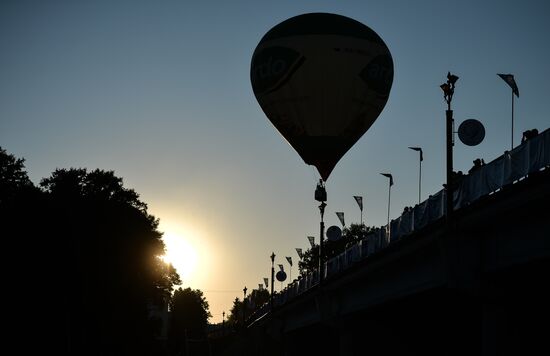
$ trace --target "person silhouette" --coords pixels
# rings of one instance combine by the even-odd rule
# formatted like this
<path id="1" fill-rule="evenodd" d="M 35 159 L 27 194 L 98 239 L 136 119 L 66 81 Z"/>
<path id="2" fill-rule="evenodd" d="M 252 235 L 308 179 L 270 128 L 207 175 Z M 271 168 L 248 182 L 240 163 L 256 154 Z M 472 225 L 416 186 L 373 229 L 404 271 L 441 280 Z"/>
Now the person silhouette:
<path id="1" fill-rule="evenodd" d="M 537 136 L 538 134 L 538 129 L 534 128 L 536 129 L 527 130 L 523 132 L 521 143 L 523 143 Z"/>
<path id="2" fill-rule="evenodd" d="M 484 160 L 478 158 L 473 161 L 473 165 L 468 172 L 469 174 L 473 172 L 478 169 L 485 164 Z"/>

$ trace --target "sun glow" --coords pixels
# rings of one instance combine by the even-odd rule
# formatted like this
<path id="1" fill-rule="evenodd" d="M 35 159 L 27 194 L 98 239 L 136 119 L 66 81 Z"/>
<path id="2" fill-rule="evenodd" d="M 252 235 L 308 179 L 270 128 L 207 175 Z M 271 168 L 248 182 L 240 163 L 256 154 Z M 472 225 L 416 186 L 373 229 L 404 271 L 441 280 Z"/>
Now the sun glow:
<path id="1" fill-rule="evenodd" d="M 165 255 L 161 257 L 164 262 L 172 264 L 177 271 L 181 278 L 183 283 L 187 285 L 191 279 L 192 280 L 198 264 L 198 255 L 197 251 L 191 243 L 184 237 L 178 234 L 167 232 L 162 236 L 166 247 L 166 251 Z"/>

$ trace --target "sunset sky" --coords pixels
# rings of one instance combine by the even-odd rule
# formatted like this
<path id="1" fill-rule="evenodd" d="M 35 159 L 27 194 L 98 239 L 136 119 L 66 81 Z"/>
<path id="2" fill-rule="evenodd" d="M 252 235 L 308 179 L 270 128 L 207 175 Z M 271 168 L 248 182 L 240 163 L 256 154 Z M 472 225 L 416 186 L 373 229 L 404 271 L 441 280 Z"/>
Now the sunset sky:
<path id="1" fill-rule="evenodd" d="M 0 2 L 0 146 L 16 156 L 24 158 L 31 179 L 36 184 L 57 168 L 83 167 L 112 170 L 149 205 L 149 212 L 159 218 L 169 253 L 183 278 L 183 285 L 204 290 L 215 322 L 220 321 L 222 311 L 228 312 L 235 297 L 242 297 L 242 287 L 256 288 L 270 272 L 270 254 L 275 251 L 277 264 L 288 266 L 285 255 L 297 260 L 296 247 L 308 248 L 307 235 L 319 235 L 319 212 L 313 195 L 319 176 L 313 167 L 306 165 L 266 118 L 253 94 L 250 81 L 250 60 L 257 43 L 269 29 L 290 17 L 309 12 L 329 12 L 351 17 L 374 29 L 390 48 L 394 62 L 394 82 L 387 105 L 372 127 L 339 162 L 327 182 L 326 226 L 339 225 L 335 211 L 343 211 L 348 225 L 360 221 L 360 212 L 353 195 L 363 195 L 365 224 L 381 227 L 387 219 L 387 179 L 378 173 L 391 172 L 396 183 L 392 188 L 391 215 L 395 219 L 405 207 L 418 201 L 418 154 L 406 147 L 421 146 L 424 150 L 422 198 L 441 189 L 445 176 L 445 105 L 440 87 L 449 71 L 459 76 L 453 102 L 456 124 L 473 117 L 484 123 L 487 137 L 478 147 L 455 144 L 455 169 L 467 172 L 476 157 L 489 162 L 510 148 L 511 114 L 511 89 L 496 73 L 514 73 L 521 97 L 515 100 L 515 144 L 519 143 L 523 131 L 537 127 L 540 132 L 550 126 L 550 117 L 546 108 L 550 95 L 550 2 L 545 0 L 503 1 L 406 1 L 379 0 L 345 1 L 282 0 L 220 1 L 45 1 L 5 0 Z M 291 275 L 297 276 L 296 262 Z"/>

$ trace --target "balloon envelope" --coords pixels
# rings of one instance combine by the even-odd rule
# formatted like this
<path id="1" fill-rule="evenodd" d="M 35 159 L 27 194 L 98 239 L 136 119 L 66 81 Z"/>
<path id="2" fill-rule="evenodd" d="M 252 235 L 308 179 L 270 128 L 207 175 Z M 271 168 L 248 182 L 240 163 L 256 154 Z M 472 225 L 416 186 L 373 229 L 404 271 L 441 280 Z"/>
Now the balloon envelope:
<path id="1" fill-rule="evenodd" d="M 254 93 L 266 116 L 307 164 L 315 166 L 325 182 L 339 160 L 370 127 L 379 115 L 387 102 L 393 79 L 393 61 L 388 48 L 379 36 L 364 24 L 343 16 L 325 13 L 310 13 L 291 18 L 275 26 L 264 35 L 254 52 L 251 64 L 251 80 Z"/>

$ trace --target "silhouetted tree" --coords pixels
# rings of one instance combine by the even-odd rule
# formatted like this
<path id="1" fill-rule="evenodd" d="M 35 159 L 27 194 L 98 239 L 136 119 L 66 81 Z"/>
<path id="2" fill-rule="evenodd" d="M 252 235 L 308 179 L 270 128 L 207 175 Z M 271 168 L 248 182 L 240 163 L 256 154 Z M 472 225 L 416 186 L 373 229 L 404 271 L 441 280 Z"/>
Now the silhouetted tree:
<path id="1" fill-rule="evenodd" d="M 17 158 L 11 154 L 9 154 L 0 146 L 0 205 L 7 203 L 8 200 L 13 199 L 16 195 L 24 193 L 24 192 L 35 188 L 33 184 L 28 177 L 24 164 L 24 159 Z"/>
<path id="2" fill-rule="evenodd" d="M 246 297 L 246 310 L 245 317 L 248 317 L 254 313 L 259 308 L 270 300 L 270 292 L 266 289 L 255 289 Z M 242 325 L 243 315 L 243 302 L 238 298 L 234 298 L 233 305 L 228 315 L 227 322 L 230 326 L 239 327 Z"/>
<path id="3" fill-rule="evenodd" d="M 336 241 L 325 240 L 323 254 L 325 261 L 340 254 L 345 251 L 345 249 L 356 243 L 367 235 L 374 227 L 368 227 L 363 224 L 351 224 L 350 226 L 345 228 L 342 232 L 342 237 Z M 305 251 L 298 265 L 299 267 L 300 274 L 308 273 L 319 267 L 318 266 L 319 245 L 317 245 Z"/>
<path id="4" fill-rule="evenodd" d="M 247 315 L 249 315 L 259 308 L 264 304 L 270 300 L 270 292 L 266 289 L 254 289 L 247 298 L 247 302 L 246 306 L 247 308 Z"/>
<path id="5" fill-rule="evenodd" d="M 211 316 L 209 309 L 209 305 L 204 296 L 202 291 L 189 288 L 182 289 L 180 286 L 174 293 L 170 301 L 171 311 L 171 325 L 169 333 L 169 342 L 172 353 L 185 353 L 188 345 L 190 341 L 196 341 L 205 338 L 208 320 Z"/>
<path id="6" fill-rule="evenodd" d="M 45 235 L 39 227 L 44 226 L 46 221 L 41 214 L 46 211 L 45 196 L 29 179 L 24 165 L 24 159 L 17 158 L 0 147 L 0 234 L 5 261 L 3 270 L 4 302 L 4 318 L 8 327 L 8 333 L 5 339 L 11 339 L 12 334 L 22 338 L 20 345 L 26 345 L 25 353 L 31 350 L 32 343 L 27 341 L 40 342 L 46 338 L 39 338 L 38 330 L 45 326 L 44 320 L 48 320 L 40 312 L 47 304 L 42 295 L 49 291 L 42 281 L 44 276 L 51 276 L 47 266 L 37 262 L 47 251 L 43 249 Z"/>
<path id="7" fill-rule="evenodd" d="M 314 247 L 310 248 L 303 252 L 302 257 L 298 263 L 298 267 L 301 274 L 306 274 L 311 272 L 318 268 L 319 262 L 319 246 L 315 245 Z"/>
<path id="8" fill-rule="evenodd" d="M 242 302 L 238 297 L 236 297 L 231 308 L 227 319 L 227 323 L 232 326 L 237 326 L 242 324 L 243 303 Z"/>
<path id="9" fill-rule="evenodd" d="M 4 282 L 14 291 L 10 306 L 20 312 L 20 320 L 28 325 L 15 326 L 30 342 L 26 344 L 29 349 L 34 345 L 43 353 L 92 355 L 97 354 L 138 355 L 153 355 L 157 343 L 155 337 L 159 325 L 151 321 L 149 309 L 152 304 L 167 303 L 173 286 L 182 283 L 173 267 L 167 265 L 158 257 L 164 253 L 164 247 L 158 227 L 158 220 L 148 213 L 146 206 L 135 191 L 123 187 L 122 180 L 109 171 L 96 170 L 89 172 L 85 169 L 59 169 L 41 182 L 42 190 L 35 187 L 28 179 L 22 159 L 16 159 L 1 149 L 0 154 L 0 191 L 3 195 L 0 201 L 1 233 L 4 238 L 4 249 L 12 254 L 25 256 L 25 263 L 11 270 Z"/>
<path id="10" fill-rule="evenodd" d="M 155 325 L 149 319 L 149 305 L 167 302 L 173 285 L 179 284 L 179 277 L 173 268 L 169 268 L 158 258 L 165 253 L 161 234 L 158 230 L 158 220 L 148 214 L 146 204 L 140 201 L 137 192 L 123 187 L 122 179 L 115 176 L 112 171 L 95 170 L 88 173 L 86 169 L 58 169 L 48 178 L 42 180 L 41 185 L 51 198 L 54 216 L 54 231 L 58 232 L 56 251 L 62 254 L 56 258 L 72 268 L 65 274 L 62 284 L 71 286 L 67 293 L 74 293 L 75 297 L 68 300 L 70 310 L 68 319 L 71 326 L 71 342 L 76 346 L 123 354 L 148 353 L 154 343 Z"/>
<path id="11" fill-rule="evenodd" d="M 147 215 L 147 205 L 139 200 L 139 196 L 134 190 L 130 189 L 124 188 L 122 178 L 116 177 L 113 171 L 105 171 L 97 169 L 90 172 L 83 168 L 73 169 L 58 169 L 54 171 L 50 177 L 42 179 L 40 185 L 53 196 L 56 198 L 65 200 L 72 199 L 87 199 L 93 202 L 104 202 L 117 203 L 126 206 L 133 207 L 153 220 L 152 224 L 157 224 L 154 217 Z"/>
<path id="12" fill-rule="evenodd" d="M 351 224 L 351 225 L 343 229 L 343 236 L 346 240 L 348 244 L 352 244 L 357 242 L 365 237 L 369 233 L 375 228 L 373 227 L 367 226 L 363 224 Z"/>

